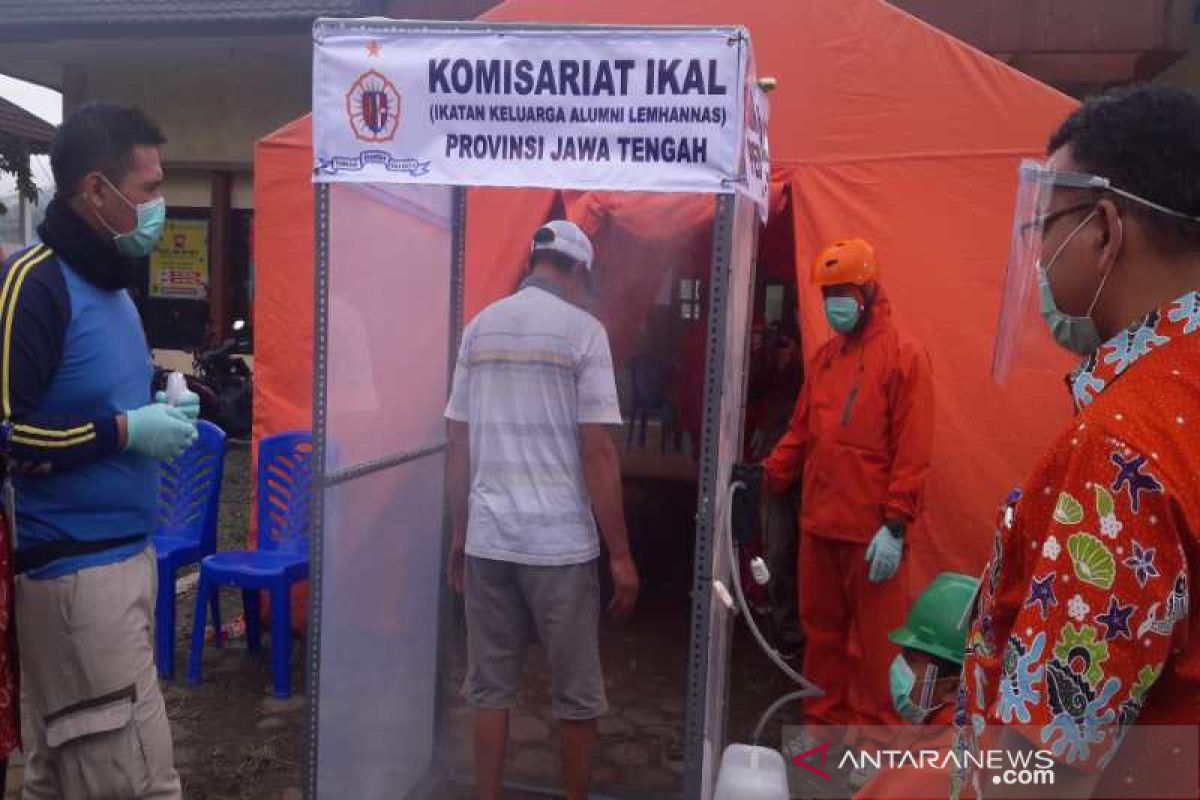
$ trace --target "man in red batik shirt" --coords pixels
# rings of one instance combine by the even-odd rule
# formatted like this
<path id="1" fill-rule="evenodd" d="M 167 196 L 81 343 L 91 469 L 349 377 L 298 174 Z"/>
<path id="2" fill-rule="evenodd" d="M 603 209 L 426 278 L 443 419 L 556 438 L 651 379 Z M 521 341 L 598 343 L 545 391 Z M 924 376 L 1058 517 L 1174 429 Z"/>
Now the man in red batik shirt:
<path id="1" fill-rule="evenodd" d="M 1123 760 L 1136 752 L 1139 782 L 1170 775 L 1172 757 L 1128 738 L 1131 725 L 1195 725 L 1200 717 L 1200 621 L 1188 613 L 1200 552 L 1200 330 L 1200 96 L 1177 88 L 1143 86 L 1092 97 L 1051 138 L 1047 163 L 1025 162 L 1009 281 L 1037 278 L 1042 315 L 1059 344 L 1085 358 L 1067 380 L 1078 412 L 1003 510 L 968 641 L 957 717 L 962 747 L 1048 751 L 1054 758 L 1055 785 L 1041 796 L 1125 797 L 1116 786 L 1135 775 L 1109 767 L 1121 744 Z M 1005 786 L 996 774 L 958 774 L 955 785 L 989 797 L 1030 796 L 1030 787 Z M 996 361 L 1007 347 L 1005 317 L 1016 311 L 1004 309 Z"/>

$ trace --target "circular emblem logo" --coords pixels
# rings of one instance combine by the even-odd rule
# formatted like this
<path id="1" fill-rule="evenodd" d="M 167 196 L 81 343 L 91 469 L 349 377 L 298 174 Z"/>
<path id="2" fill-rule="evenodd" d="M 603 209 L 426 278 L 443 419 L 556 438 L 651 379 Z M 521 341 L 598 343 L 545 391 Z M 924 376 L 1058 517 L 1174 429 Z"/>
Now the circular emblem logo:
<path id="1" fill-rule="evenodd" d="M 376 70 L 370 70 L 360 75 L 346 94 L 346 110 L 353 132 L 358 140 L 374 143 L 392 141 L 399 127 L 401 108 L 401 95 L 392 82 Z"/>

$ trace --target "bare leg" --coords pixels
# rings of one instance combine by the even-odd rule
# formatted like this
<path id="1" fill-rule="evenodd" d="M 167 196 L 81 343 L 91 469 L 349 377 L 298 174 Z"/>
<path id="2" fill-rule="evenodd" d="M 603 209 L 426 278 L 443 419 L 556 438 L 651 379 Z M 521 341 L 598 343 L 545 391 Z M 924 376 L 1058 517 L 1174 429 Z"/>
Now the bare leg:
<path id="1" fill-rule="evenodd" d="M 509 710 L 504 708 L 490 709 L 481 708 L 476 710 L 475 753 L 477 783 L 479 800 L 500 800 L 508 734 Z"/>
<path id="2" fill-rule="evenodd" d="M 563 779 L 567 800 L 587 800 L 593 752 L 598 730 L 597 720 L 578 721 L 560 720 L 562 741 L 562 761 Z"/>

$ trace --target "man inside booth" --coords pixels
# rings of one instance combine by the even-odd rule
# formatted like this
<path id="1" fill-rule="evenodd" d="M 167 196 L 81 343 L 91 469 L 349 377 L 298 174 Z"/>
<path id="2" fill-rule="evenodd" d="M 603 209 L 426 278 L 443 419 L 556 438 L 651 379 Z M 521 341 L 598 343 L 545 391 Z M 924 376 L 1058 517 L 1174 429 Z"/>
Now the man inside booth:
<path id="1" fill-rule="evenodd" d="M 448 407 L 448 486 L 453 531 L 448 579 L 465 597 L 468 666 L 463 695 L 476 711 L 475 756 L 479 798 L 500 799 L 510 710 L 514 706 L 527 646 L 535 636 L 543 646 L 551 669 L 553 714 L 561 724 L 563 780 L 568 800 L 586 800 L 599 717 L 608 709 L 598 645 L 600 535 L 605 541 L 615 591 L 608 611 L 619 617 L 631 613 L 640 584 L 629 546 L 624 516 L 619 461 L 611 427 L 622 425 L 608 336 L 601 323 L 585 310 L 593 278 L 593 247 L 585 233 L 572 222 L 557 219 L 536 230 L 531 246 L 530 273 L 515 294 L 484 309 L 464 331 Z"/>

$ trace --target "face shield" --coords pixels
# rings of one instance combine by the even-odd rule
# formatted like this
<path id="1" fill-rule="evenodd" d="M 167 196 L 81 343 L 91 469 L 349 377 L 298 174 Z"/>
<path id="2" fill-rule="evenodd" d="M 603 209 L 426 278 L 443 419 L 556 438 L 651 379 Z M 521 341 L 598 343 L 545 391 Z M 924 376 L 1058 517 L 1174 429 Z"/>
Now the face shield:
<path id="1" fill-rule="evenodd" d="M 992 373 L 994 382 L 1003 383 L 1023 355 L 1023 351 L 1034 336 L 1048 336 L 1048 330 L 1040 318 L 1040 309 L 1036 289 L 1038 271 L 1046 258 L 1053 258 L 1056 254 L 1043 252 L 1044 236 L 1051 227 L 1067 216 L 1094 207 L 1104 193 L 1112 193 L 1157 212 L 1196 222 L 1200 219 L 1171 209 L 1114 186 L 1107 178 L 1090 174 L 1055 170 L 1052 163 L 1026 159 L 1020 165 L 1017 197 L 1013 221 L 1009 256 L 1001 300 L 1001 307 L 993 353 Z M 1079 196 L 1077 202 L 1062 202 L 1055 207 L 1053 201 L 1055 190 L 1073 190 L 1093 193 Z"/>
<path id="2" fill-rule="evenodd" d="M 1035 331 L 1039 336 L 1044 333 L 1039 322 L 1039 308 L 1035 291 L 1037 272 L 1042 260 L 1043 236 L 1048 226 L 1066 214 L 1087 207 L 1073 204 L 1051 211 L 1051 203 L 1055 188 L 1102 189 L 1105 185 L 1095 185 L 1091 181 L 1102 180 L 1093 176 L 1056 171 L 1047 163 L 1026 159 L 1020 165 L 1018 190 L 1013 220 L 1009 256 L 1002 293 L 1000 314 L 994 348 L 992 368 L 993 379 L 998 383 L 1004 382 L 1018 358 L 1025 338 Z"/>

